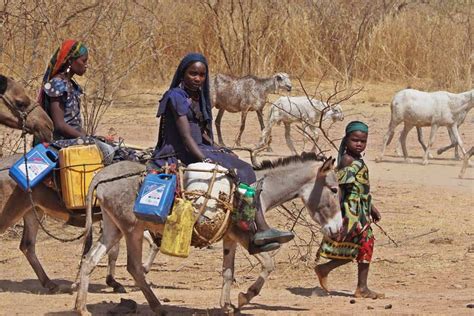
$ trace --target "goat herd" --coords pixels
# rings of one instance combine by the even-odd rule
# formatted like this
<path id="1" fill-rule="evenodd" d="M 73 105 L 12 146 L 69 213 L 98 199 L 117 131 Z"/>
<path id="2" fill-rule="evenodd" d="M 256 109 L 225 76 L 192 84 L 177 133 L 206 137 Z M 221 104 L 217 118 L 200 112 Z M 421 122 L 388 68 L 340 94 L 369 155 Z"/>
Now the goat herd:
<path id="1" fill-rule="evenodd" d="M 331 104 L 305 96 L 281 97 L 271 105 L 267 122 L 263 123 L 263 110 L 269 93 L 276 93 L 280 89 L 289 91 L 293 88 L 287 73 L 277 73 L 269 78 L 260 78 L 253 76 L 237 78 L 219 74 L 213 79 L 213 104 L 219 110 L 215 121 L 219 143 L 223 144 L 221 129 L 221 120 L 225 111 L 234 113 L 241 112 L 241 125 L 235 144 L 240 147 L 242 134 L 245 128 L 246 117 L 249 111 L 256 111 L 262 132 L 258 147 L 265 145 L 271 146 L 271 131 L 275 124 L 283 124 L 285 128 L 285 136 L 286 142 L 292 153 L 297 154 L 290 136 L 291 124 L 297 122 L 302 123 L 304 132 L 308 129 L 311 134 L 307 133 L 315 144 L 318 139 L 317 129 L 322 115 L 322 120 L 342 121 L 344 117 L 341 106 L 337 104 Z M 399 139 L 405 161 L 410 162 L 405 141 L 410 130 L 416 127 L 418 134 L 418 139 L 425 152 L 423 158 L 423 164 L 427 165 L 438 128 L 444 126 L 448 129 L 451 144 L 438 150 L 438 154 L 455 146 L 456 158 L 460 160 L 459 148 L 464 156 L 463 165 L 459 178 L 463 177 L 470 158 L 474 152 L 473 148 L 466 152 L 458 129 L 465 119 L 468 113 L 474 106 L 474 90 L 456 94 L 444 91 L 430 92 L 425 92 L 413 89 L 404 89 L 395 94 L 391 103 L 391 117 L 388 129 L 383 141 L 382 154 L 376 159 L 377 163 L 382 160 L 385 152 L 386 146 L 390 144 L 396 127 L 403 122 L 404 126 Z M 432 126 L 427 146 L 423 141 L 422 127 Z"/>

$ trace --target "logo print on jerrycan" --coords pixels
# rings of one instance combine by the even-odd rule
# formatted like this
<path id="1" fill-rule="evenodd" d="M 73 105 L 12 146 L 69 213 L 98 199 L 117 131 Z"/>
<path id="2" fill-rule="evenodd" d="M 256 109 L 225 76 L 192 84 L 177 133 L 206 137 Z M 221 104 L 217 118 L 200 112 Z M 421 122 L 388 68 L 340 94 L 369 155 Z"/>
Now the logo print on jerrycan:
<path id="1" fill-rule="evenodd" d="M 145 178 L 134 205 L 134 212 L 137 217 L 144 220 L 161 223 L 165 222 L 174 200 L 176 185 L 176 176 L 171 174 L 148 174 Z"/>
<path id="2" fill-rule="evenodd" d="M 9 169 L 9 174 L 25 192 L 29 188 L 33 188 L 39 183 L 56 167 L 58 158 L 57 152 L 49 148 L 43 144 L 38 144 L 29 151 L 26 155 L 27 161 L 25 165 L 25 157 L 23 156 Z M 29 181 L 29 187 L 27 186 Z"/>

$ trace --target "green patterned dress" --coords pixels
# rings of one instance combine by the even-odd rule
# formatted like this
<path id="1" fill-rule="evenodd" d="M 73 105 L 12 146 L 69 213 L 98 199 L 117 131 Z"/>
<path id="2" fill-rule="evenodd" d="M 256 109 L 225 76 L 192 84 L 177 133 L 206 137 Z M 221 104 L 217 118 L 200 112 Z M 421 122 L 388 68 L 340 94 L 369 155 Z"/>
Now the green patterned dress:
<path id="1" fill-rule="evenodd" d="M 342 239 L 339 241 L 332 240 L 324 236 L 319 252 L 320 256 L 330 259 L 355 259 L 359 262 L 370 262 L 372 257 L 374 242 L 374 238 L 372 230 L 370 226 L 371 222 L 370 212 L 371 208 L 371 200 L 368 168 L 362 159 L 358 159 L 353 161 L 351 165 L 345 167 L 337 171 L 338 179 L 342 196 L 342 202 L 341 207 L 344 223 L 344 233 Z"/>

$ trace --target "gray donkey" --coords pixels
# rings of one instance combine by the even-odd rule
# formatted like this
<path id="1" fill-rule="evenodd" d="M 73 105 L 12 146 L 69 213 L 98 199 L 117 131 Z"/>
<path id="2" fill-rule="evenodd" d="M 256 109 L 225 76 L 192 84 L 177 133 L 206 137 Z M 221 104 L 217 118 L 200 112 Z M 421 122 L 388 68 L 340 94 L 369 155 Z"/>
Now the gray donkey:
<path id="1" fill-rule="evenodd" d="M 161 304 L 146 281 L 142 261 L 142 247 L 143 231 L 147 229 L 158 234 L 162 233 L 164 226 L 137 219 L 132 211 L 134 201 L 141 182 L 145 166 L 132 162 L 124 161 L 106 167 L 95 176 L 89 189 L 87 200 L 87 212 L 86 235 L 90 232 L 92 223 L 91 214 L 91 207 L 94 188 L 103 212 L 103 234 L 82 261 L 80 272 L 80 281 L 74 309 L 82 315 L 89 315 L 86 306 L 86 302 L 90 275 L 101 258 L 124 236 L 127 244 L 127 269 L 144 295 L 153 311 L 160 313 Z M 283 158 L 273 162 L 265 162 L 256 169 L 257 179 L 263 179 L 263 189 L 259 197 L 262 210 L 266 211 L 294 198 L 301 198 L 313 219 L 321 225 L 323 233 L 331 238 L 336 237 L 341 229 L 342 220 L 339 202 L 339 187 L 333 167 L 334 159 L 330 158 L 323 163 L 313 153 Z M 231 285 L 234 278 L 234 262 L 237 244 L 249 250 L 249 234 L 231 225 L 223 237 L 223 286 L 221 294 L 220 304 L 223 309 L 229 311 L 233 310 L 230 298 Z M 250 287 L 247 292 L 239 294 L 238 307 L 248 304 L 252 298 L 258 295 L 270 273 L 274 270 L 273 260 L 267 252 L 256 255 L 262 263 L 262 270 L 258 279 Z M 124 174 L 122 178 L 116 177 L 120 173 Z"/>

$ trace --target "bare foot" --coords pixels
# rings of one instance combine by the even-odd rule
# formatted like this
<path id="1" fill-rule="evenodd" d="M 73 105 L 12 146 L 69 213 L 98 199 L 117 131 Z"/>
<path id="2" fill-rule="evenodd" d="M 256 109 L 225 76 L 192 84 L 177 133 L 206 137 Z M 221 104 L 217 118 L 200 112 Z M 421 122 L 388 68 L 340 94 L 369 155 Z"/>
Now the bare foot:
<path id="1" fill-rule="evenodd" d="M 367 288 L 363 289 L 361 288 L 357 288 L 354 294 L 354 297 L 359 298 L 369 298 L 374 299 L 385 298 L 385 295 L 382 293 L 378 293 L 371 290 Z"/>
<path id="2" fill-rule="evenodd" d="M 315 268 L 315 272 L 318 278 L 319 282 L 321 286 L 326 292 L 329 292 L 327 281 L 327 277 L 329 273 L 326 269 L 323 268 L 322 265 L 317 265 Z"/>

